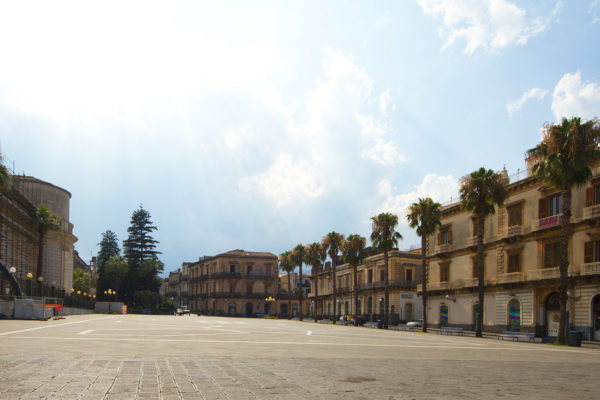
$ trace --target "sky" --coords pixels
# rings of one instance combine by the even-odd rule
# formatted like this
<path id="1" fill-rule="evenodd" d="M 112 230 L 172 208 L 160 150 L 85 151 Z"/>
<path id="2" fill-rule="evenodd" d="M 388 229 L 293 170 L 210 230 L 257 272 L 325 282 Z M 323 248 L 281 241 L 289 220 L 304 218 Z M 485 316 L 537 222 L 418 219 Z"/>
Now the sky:
<path id="1" fill-rule="evenodd" d="M 600 1 L 428 0 L 386 1 L 319 1 L 110 1 L 0 2 L 0 145 L 5 164 L 14 171 L 53 183 L 71 192 L 70 217 L 78 240 L 74 247 L 86 261 L 97 253 L 102 232 L 110 229 L 125 241 L 132 212 L 142 204 L 158 228 L 154 235 L 167 272 L 205 255 L 214 255 L 234 249 L 280 253 L 297 245 L 318 241 L 330 231 L 370 237 L 372 216 L 384 211 L 399 215 L 400 249 L 419 248 L 420 240 L 405 220 L 407 206 L 428 195 L 441 204 L 457 198 L 459 178 L 481 167 L 516 173 L 525 169 L 524 152 L 539 143 L 542 126 L 575 115 L 587 120 L 600 115 Z"/>

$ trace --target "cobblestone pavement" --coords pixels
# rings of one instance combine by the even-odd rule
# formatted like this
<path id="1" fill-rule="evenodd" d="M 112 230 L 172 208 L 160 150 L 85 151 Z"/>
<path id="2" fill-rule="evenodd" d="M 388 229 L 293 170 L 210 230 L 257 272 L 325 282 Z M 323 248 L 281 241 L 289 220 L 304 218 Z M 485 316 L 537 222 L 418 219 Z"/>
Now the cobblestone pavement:
<path id="1" fill-rule="evenodd" d="M 423 399 L 452 398 L 478 399 L 485 398 L 561 398 L 600 399 L 597 381 L 600 371 L 600 351 L 472 338 L 448 338 L 433 334 L 409 333 L 303 323 L 295 321 L 273 321 L 218 318 L 126 316 L 120 317 L 80 316 L 61 321 L 0 321 L 0 399 L 255 399 Z"/>

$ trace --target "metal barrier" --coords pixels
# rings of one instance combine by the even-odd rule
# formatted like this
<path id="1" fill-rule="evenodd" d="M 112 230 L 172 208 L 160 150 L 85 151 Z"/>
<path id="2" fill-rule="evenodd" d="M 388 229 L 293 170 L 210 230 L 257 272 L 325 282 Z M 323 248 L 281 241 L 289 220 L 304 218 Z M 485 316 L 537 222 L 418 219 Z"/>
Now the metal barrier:
<path id="1" fill-rule="evenodd" d="M 53 317 L 64 318 L 62 315 L 63 309 L 63 302 L 61 298 L 38 297 L 20 296 L 16 296 L 14 306 L 14 318 L 19 319 L 31 319 L 46 320 Z"/>

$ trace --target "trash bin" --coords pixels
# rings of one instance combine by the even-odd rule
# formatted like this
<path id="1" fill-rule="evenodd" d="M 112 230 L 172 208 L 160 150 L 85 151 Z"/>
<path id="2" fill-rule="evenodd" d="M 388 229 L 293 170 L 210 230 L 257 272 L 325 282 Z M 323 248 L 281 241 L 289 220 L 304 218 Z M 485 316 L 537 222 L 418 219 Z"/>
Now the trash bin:
<path id="1" fill-rule="evenodd" d="M 384 321 L 382 320 L 377 320 L 377 327 L 378 329 L 382 329 L 384 325 Z"/>
<path id="2" fill-rule="evenodd" d="M 569 346 L 577 347 L 581 347 L 581 344 L 583 336 L 583 332 L 581 331 L 573 330 L 575 331 L 569 331 L 568 336 L 568 342 Z"/>

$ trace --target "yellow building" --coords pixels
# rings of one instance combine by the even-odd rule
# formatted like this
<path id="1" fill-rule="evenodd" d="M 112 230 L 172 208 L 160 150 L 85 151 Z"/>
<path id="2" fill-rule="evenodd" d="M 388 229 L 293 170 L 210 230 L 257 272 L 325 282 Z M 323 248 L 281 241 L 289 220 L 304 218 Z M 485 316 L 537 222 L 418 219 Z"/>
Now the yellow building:
<path id="1" fill-rule="evenodd" d="M 508 195 L 504 206 L 496 208 L 496 213 L 485 220 L 484 244 L 485 266 L 484 330 L 500 332 L 507 330 L 535 332 L 538 337 L 557 337 L 559 308 L 558 298 L 559 216 L 561 208 L 561 194 L 531 176 L 531 164 L 528 162 L 528 177 L 512 179 L 508 187 Z M 442 227 L 430 238 L 428 285 L 428 322 L 434 326 L 448 325 L 473 330 L 478 310 L 478 281 L 476 267 L 476 245 L 473 214 L 460 209 L 459 202 L 442 207 Z M 600 340 L 600 224 L 600 166 L 593 169 L 594 178 L 584 187 L 573 189 L 572 208 L 572 233 L 569 244 L 569 328 L 583 330 L 585 339 Z"/>
<path id="2" fill-rule="evenodd" d="M 383 254 L 378 254 L 367 257 L 366 261 L 357 267 L 358 310 L 354 310 L 353 292 L 354 286 L 352 268 L 348 263 L 336 267 L 336 300 L 338 316 L 363 316 L 367 321 L 371 321 L 383 318 L 384 308 L 384 289 L 385 274 Z M 422 300 L 417 295 L 417 285 L 421 277 L 421 259 L 420 250 L 410 251 L 404 251 L 392 250 L 388 255 L 390 298 L 390 324 L 420 319 L 422 315 Z M 331 264 L 327 262 L 325 267 L 314 273 L 309 297 L 311 313 L 318 318 L 329 318 L 333 316 L 333 297 Z"/>
<path id="3" fill-rule="evenodd" d="M 223 315 L 240 316 L 253 316 L 257 314 L 269 314 L 273 312 L 271 303 L 264 300 L 270 296 L 277 297 L 277 281 L 278 273 L 277 258 L 274 254 L 265 252 L 250 252 L 242 250 L 233 250 L 225 253 L 210 257 L 202 257 L 199 261 L 188 264 L 189 274 L 189 294 L 191 310 L 197 312 Z"/>

